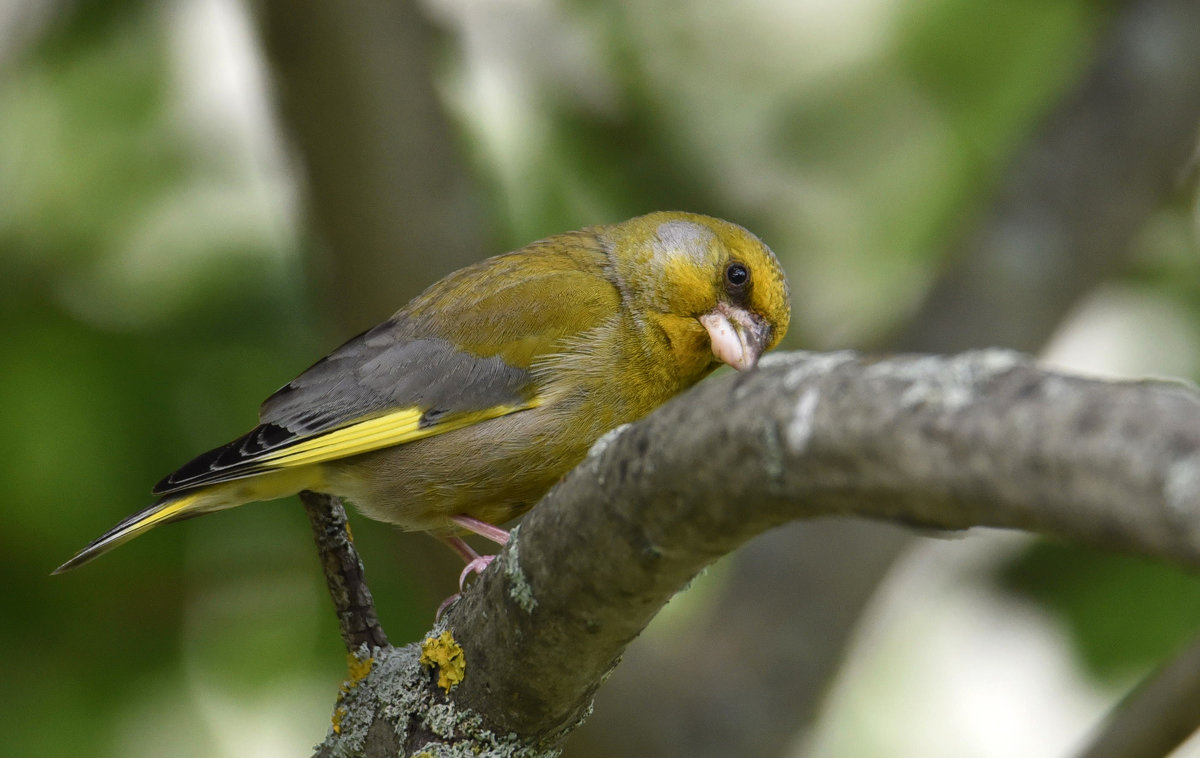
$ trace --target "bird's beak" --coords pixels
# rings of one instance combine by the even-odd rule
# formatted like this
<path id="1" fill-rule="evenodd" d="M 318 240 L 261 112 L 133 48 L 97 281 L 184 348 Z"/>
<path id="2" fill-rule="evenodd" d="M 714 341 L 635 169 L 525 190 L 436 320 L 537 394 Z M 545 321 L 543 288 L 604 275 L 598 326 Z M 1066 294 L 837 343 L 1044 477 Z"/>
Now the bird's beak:
<path id="1" fill-rule="evenodd" d="M 772 329 L 768 323 L 755 314 L 743 308 L 720 302 L 714 309 L 700 316 L 699 320 L 710 335 L 713 355 L 720 361 L 740 371 L 753 368 L 770 341 Z"/>

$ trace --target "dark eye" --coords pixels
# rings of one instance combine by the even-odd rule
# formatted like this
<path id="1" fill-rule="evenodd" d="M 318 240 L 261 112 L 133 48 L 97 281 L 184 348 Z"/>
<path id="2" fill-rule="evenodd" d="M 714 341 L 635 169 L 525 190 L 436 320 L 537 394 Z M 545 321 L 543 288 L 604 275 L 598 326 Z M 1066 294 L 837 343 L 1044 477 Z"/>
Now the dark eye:
<path id="1" fill-rule="evenodd" d="M 732 288 L 739 289 L 745 286 L 749 280 L 750 274 L 749 270 L 744 264 L 737 262 L 729 264 L 725 271 L 725 278 L 728 285 Z"/>

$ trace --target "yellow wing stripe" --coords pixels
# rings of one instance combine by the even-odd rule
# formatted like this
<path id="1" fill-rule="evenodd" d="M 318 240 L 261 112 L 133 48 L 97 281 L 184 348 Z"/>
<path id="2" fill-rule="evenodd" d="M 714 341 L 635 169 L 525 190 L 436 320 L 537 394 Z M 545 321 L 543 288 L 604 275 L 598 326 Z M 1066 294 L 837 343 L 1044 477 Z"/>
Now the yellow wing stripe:
<path id="1" fill-rule="evenodd" d="M 161 508 L 150 513 L 141 519 L 128 525 L 117 534 L 110 538 L 119 544 L 149 528 L 184 511 L 189 510 L 194 503 L 201 498 L 201 492 L 187 494 L 167 503 Z"/>
<path id="2" fill-rule="evenodd" d="M 479 411 L 454 416 L 424 428 L 419 424 L 424 412 L 414 408 L 403 409 L 359 422 L 301 442 L 262 457 L 257 461 L 270 467 L 288 467 L 305 465 L 343 458 L 432 436 L 471 425 L 489 419 L 534 407 L 538 404 L 535 400 L 523 405 L 511 406 L 496 406 Z"/>
<path id="3" fill-rule="evenodd" d="M 259 461 L 276 466 L 293 466 L 341 457 L 372 449 L 372 444 L 382 438 L 394 437 L 398 443 L 411 438 L 413 434 L 419 432 L 422 411 L 414 408 L 407 408 L 355 423 L 303 441 L 262 457 Z"/>

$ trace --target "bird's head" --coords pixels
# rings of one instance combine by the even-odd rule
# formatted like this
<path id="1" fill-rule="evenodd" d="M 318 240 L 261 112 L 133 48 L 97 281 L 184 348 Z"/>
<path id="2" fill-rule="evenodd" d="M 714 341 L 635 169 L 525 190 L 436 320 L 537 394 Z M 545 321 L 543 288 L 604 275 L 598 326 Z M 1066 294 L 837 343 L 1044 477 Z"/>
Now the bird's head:
<path id="1" fill-rule="evenodd" d="M 608 227 L 605 236 L 611 246 L 614 269 L 632 311 L 654 317 L 677 348 L 708 343 L 710 361 L 723 362 L 739 370 L 752 368 L 764 352 L 776 346 L 786 333 L 791 315 L 787 280 L 773 252 L 754 235 L 740 226 L 715 218 L 683 212 L 656 212 Z"/>

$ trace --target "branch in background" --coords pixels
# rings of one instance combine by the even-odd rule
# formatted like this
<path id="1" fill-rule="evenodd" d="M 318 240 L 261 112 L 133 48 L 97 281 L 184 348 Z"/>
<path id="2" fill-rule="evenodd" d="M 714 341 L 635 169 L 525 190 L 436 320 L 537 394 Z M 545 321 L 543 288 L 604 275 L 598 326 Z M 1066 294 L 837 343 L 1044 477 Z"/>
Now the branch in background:
<path id="1" fill-rule="evenodd" d="M 327 586 L 334 604 L 343 640 L 349 653 L 356 656 L 364 645 L 368 650 L 388 646 L 388 640 L 376 615 L 373 598 L 365 582 L 363 565 L 353 542 L 344 508 L 336 497 L 305 491 L 300 496 L 312 528 Z"/>
<path id="2" fill-rule="evenodd" d="M 592 696 L 625 648 L 667 601 L 704 566 L 766 529 L 794 519 L 831 515 L 855 515 L 948 530 L 993 525 L 1088 541 L 1200 567 L 1200 392 L 1168 383 L 1095 381 L 1044 371 L 1012 352 L 984 351 L 948 358 L 909 356 L 872 362 L 850 353 L 779 355 L 758 370 L 705 383 L 638 422 L 606 437 L 528 516 L 495 563 L 448 613 L 445 622 L 466 657 L 465 679 L 443 699 L 410 651 L 385 651 L 378 666 L 343 699 L 357 725 L 328 736 L 323 752 L 354 755 L 368 731 L 395 735 L 408 755 L 435 739 L 463 746 L 455 723 L 492 734 L 513 734 L 529 749 L 549 753 L 588 711 Z M 437 712 L 403 712 L 395 700 L 397 675 L 419 684 L 424 695 L 405 695 L 406 701 L 440 702 Z"/>
<path id="3" fill-rule="evenodd" d="M 275 97 L 307 182 L 307 207 L 317 239 L 314 290 L 346 330 L 368 328 L 384 318 L 430 283 L 481 256 L 481 214 L 471 179 L 433 82 L 430 46 L 437 35 L 413 0 L 330 3 L 313 0 L 265 0 L 256 7 L 273 77 Z"/>
<path id="4" fill-rule="evenodd" d="M 1017 155 L 976 228 L 948 253 L 955 266 L 940 279 L 892 349 L 945 352 L 996 345 L 1038 351 L 1077 301 L 1120 267 L 1130 253 L 1130 242 L 1177 183 L 1194 149 L 1200 114 L 1200 4 L 1190 0 L 1137 0 L 1120 8 L 1097 48 L 1093 63 Z M 877 524 L 827 522 L 770 535 L 738 556 L 729 585 L 704 625 L 680 631 L 669 647 L 631 649 L 637 667 L 622 667 L 600 696 L 596 715 L 571 744 L 573 756 L 652 754 L 665 758 L 712 758 L 729 755 L 779 756 L 793 741 L 796 729 L 812 721 L 826 682 L 835 672 L 860 612 L 894 560 L 912 540 Z M 792 582 L 771 581 L 781 569 L 797 578 Z M 750 687 L 733 689 L 731 681 L 748 681 Z M 809 613 L 784 613 L 802 604 Z"/>
<path id="5" fill-rule="evenodd" d="M 1133 690 L 1109 715 L 1087 749 L 1080 754 L 1078 758 L 1158 758 L 1169 755 L 1195 731 L 1200 722 L 1200 638 L 1198 637 Z"/>
<path id="6" fill-rule="evenodd" d="M 977 229 L 950 254 L 955 266 L 937 283 L 898 343 L 901 348 L 945 353 L 997 344 L 1031 351 L 1043 345 L 1075 302 L 1116 270 L 1129 254 L 1131 242 L 1166 196 L 1181 189 L 1179 183 L 1196 147 L 1200 113 L 1200 4 L 1190 0 L 1138 0 L 1124 5 L 1081 82 L 1048 116 L 1030 145 L 1018 154 Z"/>

